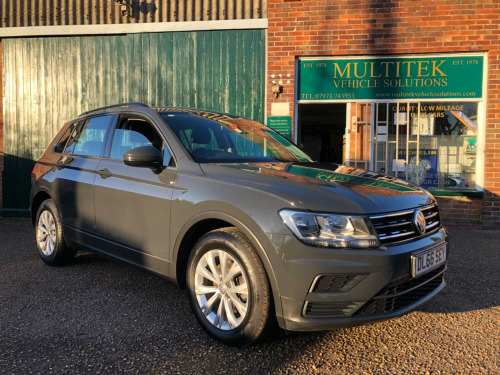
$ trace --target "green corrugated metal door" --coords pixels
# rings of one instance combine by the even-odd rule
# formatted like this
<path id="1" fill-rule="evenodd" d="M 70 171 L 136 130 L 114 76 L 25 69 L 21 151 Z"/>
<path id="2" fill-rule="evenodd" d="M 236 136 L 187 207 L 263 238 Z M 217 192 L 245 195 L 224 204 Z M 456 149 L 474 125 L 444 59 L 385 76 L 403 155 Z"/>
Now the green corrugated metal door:
<path id="1" fill-rule="evenodd" d="M 261 121 L 264 117 L 265 30 L 233 30 L 223 31 L 155 33 L 108 36 L 7 39 L 2 40 L 3 60 L 3 77 L 5 158 L 3 180 L 3 208 L 26 209 L 29 203 L 30 173 L 35 160 L 40 156 L 64 122 L 89 109 L 122 102 L 137 101 L 156 106 L 174 106 L 206 109 L 231 113 Z"/>

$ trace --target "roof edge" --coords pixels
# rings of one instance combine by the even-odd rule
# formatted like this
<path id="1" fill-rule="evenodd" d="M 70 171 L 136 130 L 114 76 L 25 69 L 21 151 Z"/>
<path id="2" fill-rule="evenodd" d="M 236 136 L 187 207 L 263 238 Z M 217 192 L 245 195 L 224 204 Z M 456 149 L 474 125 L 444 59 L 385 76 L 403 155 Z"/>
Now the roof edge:
<path id="1" fill-rule="evenodd" d="M 268 19 L 241 19 L 239 20 L 194 21 L 177 22 L 141 23 L 116 24 L 82 25 L 46 26 L 0 28 L 0 38 L 38 36 L 36 37 L 45 36 L 94 35 L 119 34 L 149 33 L 164 32 L 201 31 L 230 30 L 253 29 L 268 29 Z"/>

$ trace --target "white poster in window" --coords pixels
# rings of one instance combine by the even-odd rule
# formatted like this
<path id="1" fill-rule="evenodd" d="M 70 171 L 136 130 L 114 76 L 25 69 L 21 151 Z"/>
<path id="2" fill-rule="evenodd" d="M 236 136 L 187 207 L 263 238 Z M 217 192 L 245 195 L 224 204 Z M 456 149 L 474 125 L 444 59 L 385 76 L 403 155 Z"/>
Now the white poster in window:
<path id="1" fill-rule="evenodd" d="M 410 181 L 422 187 L 427 188 L 438 187 L 439 182 L 438 167 L 438 150 L 434 149 L 420 149 L 418 153 L 418 160 L 417 157 L 417 150 L 413 149 L 409 149 L 409 162 L 406 166 L 406 171 L 398 171 L 395 176 L 405 179 L 407 174 Z M 406 150 L 398 150 L 398 160 L 406 160 Z"/>
<path id="2" fill-rule="evenodd" d="M 379 126 L 381 125 L 377 126 L 377 141 L 379 142 L 383 142 L 387 141 L 387 126 Z"/>
<path id="3" fill-rule="evenodd" d="M 405 172 L 406 170 L 406 159 L 393 159 L 392 164 L 392 170 L 394 171 L 401 172 Z M 400 152 L 401 154 L 401 151 Z"/>
<path id="4" fill-rule="evenodd" d="M 407 113 L 405 112 L 401 112 L 397 113 L 394 113 L 394 124 L 402 125 L 406 124 L 407 120 Z"/>
<path id="5" fill-rule="evenodd" d="M 429 114 L 421 114 L 420 117 L 420 135 L 423 136 L 430 136 L 434 135 L 434 133 L 435 117 Z M 412 117 L 411 122 L 411 135 L 417 135 L 418 124 L 417 117 Z"/>

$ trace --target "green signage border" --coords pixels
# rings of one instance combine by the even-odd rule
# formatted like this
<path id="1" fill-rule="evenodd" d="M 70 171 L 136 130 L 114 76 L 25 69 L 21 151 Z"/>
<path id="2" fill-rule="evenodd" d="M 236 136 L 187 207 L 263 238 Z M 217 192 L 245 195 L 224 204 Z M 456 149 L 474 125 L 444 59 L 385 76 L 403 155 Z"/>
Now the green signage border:
<path id="1" fill-rule="evenodd" d="M 307 59 L 299 60 L 299 86 L 297 100 L 320 101 L 380 100 L 423 99 L 476 99 L 482 97 L 484 57 L 480 55 L 461 55 L 457 56 L 401 57 L 345 59 Z"/>

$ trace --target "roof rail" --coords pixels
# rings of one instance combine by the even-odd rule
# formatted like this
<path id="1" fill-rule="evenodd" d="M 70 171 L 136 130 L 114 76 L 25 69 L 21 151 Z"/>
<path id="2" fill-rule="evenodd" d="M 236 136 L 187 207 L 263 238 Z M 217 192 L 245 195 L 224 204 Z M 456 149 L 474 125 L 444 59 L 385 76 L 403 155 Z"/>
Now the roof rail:
<path id="1" fill-rule="evenodd" d="M 112 105 L 98 108 L 88 111 L 82 113 L 78 116 L 88 115 L 88 114 L 101 111 L 114 108 L 137 107 L 145 107 L 150 108 L 149 106 L 143 103 L 137 102 L 128 102 L 130 103 L 125 103 Z"/>

